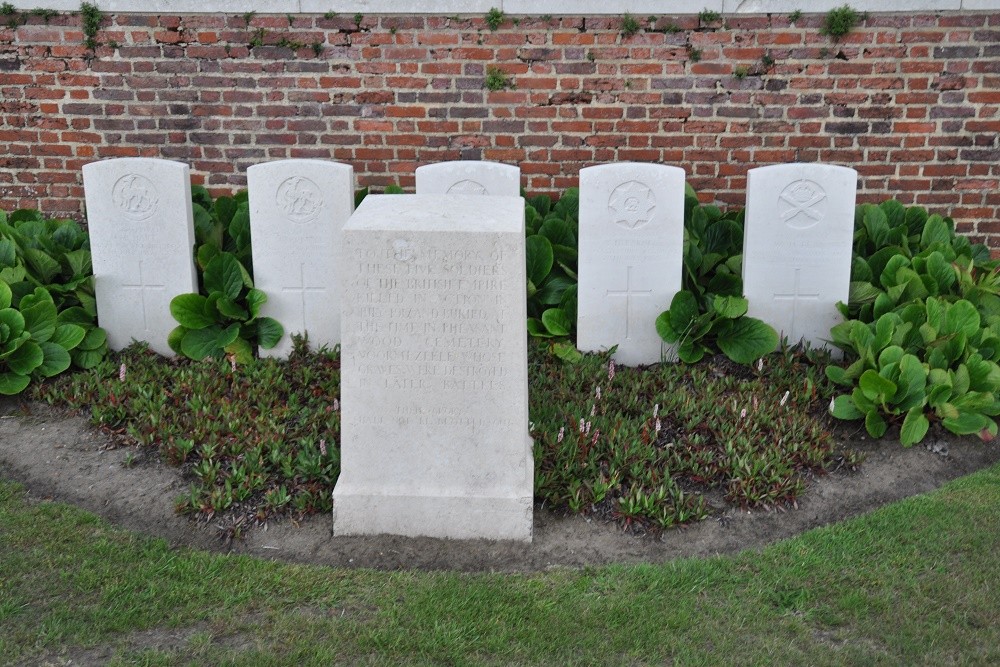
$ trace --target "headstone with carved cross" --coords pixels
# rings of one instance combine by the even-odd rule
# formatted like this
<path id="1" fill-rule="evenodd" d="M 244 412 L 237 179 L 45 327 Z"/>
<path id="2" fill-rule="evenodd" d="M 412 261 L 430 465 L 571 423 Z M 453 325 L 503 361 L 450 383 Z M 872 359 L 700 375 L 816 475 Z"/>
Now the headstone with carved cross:
<path id="1" fill-rule="evenodd" d="M 170 301 L 176 295 L 198 291 L 193 258 L 194 238 L 189 166 L 178 162 L 147 158 L 120 158 L 91 163 L 82 167 L 99 324 L 107 331 L 109 348 L 119 351 L 135 340 L 148 342 L 150 348 L 161 354 L 174 355 L 167 343 L 168 335 L 177 325 L 169 310 Z"/>
<path id="2" fill-rule="evenodd" d="M 455 194 L 501 196 L 520 196 L 520 167 L 495 162 L 467 160 L 468 161 L 453 161 L 427 165 L 417 168 L 415 173 L 417 194 Z"/>
<path id="3" fill-rule="evenodd" d="M 625 365 L 651 364 L 674 357 L 673 351 L 664 345 L 655 328 L 656 317 L 669 307 L 672 299 L 681 286 L 683 252 L 684 172 L 681 168 L 653 164 L 619 163 L 585 168 L 580 171 L 580 189 L 577 342 L 580 351 L 601 351 L 617 346 L 614 358 Z"/>
<path id="4" fill-rule="evenodd" d="M 306 334 L 313 350 L 324 346 L 332 348 L 340 342 L 340 293 L 337 273 L 340 269 L 340 236 L 342 228 L 354 210 L 354 175 L 352 166 L 325 160 L 309 159 L 292 159 L 273 161 L 248 167 L 248 182 L 255 286 L 269 297 L 260 314 L 279 320 L 286 333 L 274 348 L 259 351 L 262 356 L 287 357 L 292 349 L 292 334 Z"/>
<path id="5" fill-rule="evenodd" d="M 837 301 L 848 302 L 849 294 L 857 172 L 851 168 L 816 164 L 785 164 L 752 169 L 748 172 L 743 261 L 744 293 L 749 302 L 748 314 L 769 323 L 790 343 L 807 342 L 813 347 L 825 346 L 831 327 L 842 321 L 836 306 Z"/>

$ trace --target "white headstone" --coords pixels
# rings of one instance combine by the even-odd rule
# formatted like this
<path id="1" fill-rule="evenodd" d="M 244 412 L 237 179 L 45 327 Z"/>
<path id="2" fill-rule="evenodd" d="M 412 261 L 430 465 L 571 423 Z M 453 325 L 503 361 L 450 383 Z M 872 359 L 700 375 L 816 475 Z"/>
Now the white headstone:
<path id="1" fill-rule="evenodd" d="M 83 174 L 99 324 L 107 331 L 109 348 L 120 351 L 134 340 L 146 341 L 151 349 L 163 355 L 174 355 L 167 343 L 168 335 L 178 324 L 171 315 L 168 305 L 174 296 L 198 291 L 193 258 L 194 237 L 189 166 L 178 162 L 146 158 L 120 158 L 91 163 L 83 166 Z"/>
<path id="2" fill-rule="evenodd" d="M 337 278 L 340 261 L 340 232 L 354 209 L 354 174 L 351 166 L 330 161 L 310 159 L 276 160 L 249 167 L 247 173 L 255 286 L 268 296 L 260 314 L 271 317 L 282 323 L 285 334 L 274 348 L 260 350 L 261 356 L 287 357 L 292 349 L 292 333 L 307 334 L 311 348 L 333 347 L 340 342 L 340 289 Z"/>
<path id="3" fill-rule="evenodd" d="M 787 164 L 750 169 L 748 173 L 743 258 L 744 293 L 749 302 L 748 314 L 767 322 L 792 344 L 805 340 L 815 347 L 823 346 L 829 339 L 830 328 L 843 320 L 834 305 L 839 301 L 848 302 L 849 294 L 857 173 L 854 169 L 829 165 L 807 164 Z"/>
<path id="4" fill-rule="evenodd" d="M 511 196 L 516 197 L 520 195 L 520 169 L 516 166 L 493 162 L 468 160 L 470 161 L 453 161 L 427 165 L 417 168 L 415 173 L 417 194 L 455 194 L 501 196 Z"/>
<path id="5" fill-rule="evenodd" d="M 341 473 L 334 492 L 334 535 L 381 534 L 530 541 L 532 532 L 533 474 L 532 442 L 528 434 L 524 205 L 520 197 L 385 195 L 367 197 L 344 228 L 344 289 L 341 360 Z"/>
<path id="6" fill-rule="evenodd" d="M 602 351 L 617 345 L 615 360 L 627 365 L 650 364 L 675 357 L 672 351 L 660 338 L 655 327 L 656 318 L 669 307 L 673 296 L 681 289 L 683 254 L 685 172 L 682 168 L 640 163 L 619 163 L 585 168 L 580 171 L 577 347 L 583 351 Z"/>

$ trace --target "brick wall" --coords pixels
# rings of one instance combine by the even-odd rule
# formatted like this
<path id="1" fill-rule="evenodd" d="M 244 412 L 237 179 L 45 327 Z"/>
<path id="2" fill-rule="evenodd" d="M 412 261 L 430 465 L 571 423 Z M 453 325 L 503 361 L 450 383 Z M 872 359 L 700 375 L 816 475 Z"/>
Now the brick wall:
<path id="1" fill-rule="evenodd" d="M 820 34 L 821 15 L 738 16 L 704 25 L 697 16 L 663 17 L 631 36 L 623 35 L 621 17 L 509 18 L 493 32 L 482 17 L 263 16 L 205 15 L 182 16 L 122 14 L 105 17 L 96 52 L 86 49 L 78 15 L 22 16 L 23 25 L 0 29 L 0 208 L 35 207 L 49 213 L 82 218 L 82 165 L 95 159 L 128 156 L 162 157 L 190 162 L 197 181 L 220 193 L 244 186 L 246 167 L 264 160 L 295 157 L 330 158 L 354 165 L 360 185 L 376 191 L 393 182 L 412 189 L 414 168 L 424 163 L 456 159 L 485 159 L 519 164 L 529 193 L 556 191 L 575 185 L 580 167 L 616 161 L 656 161 L 684 167 L 703 200 L 742 206 L 748 168 L 789 161 L 830 162 L 858 169 L 862 202 L 893 197 L 955 217 L 962 229 L 1000 249 L 1000 12 L 963 13 L 875 14 L 838 42 Z M 488 90 L 484 84 L 493 67 L 496 84 L 509 77 L 512 89 Z"/>

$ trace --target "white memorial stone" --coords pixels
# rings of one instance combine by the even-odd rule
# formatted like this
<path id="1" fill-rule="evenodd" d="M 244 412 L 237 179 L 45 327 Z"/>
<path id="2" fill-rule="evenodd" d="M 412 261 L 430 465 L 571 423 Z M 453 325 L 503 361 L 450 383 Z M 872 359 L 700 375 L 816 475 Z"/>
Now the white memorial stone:
<path id="1" fill-rule="evenodd" d="M 367 197 L 343 229 L 344 283 L 341 361 L 342 439 L 340 476 L 334 491 L 334 535 L 385 534 L 447 538 L 477 538 L 531 541 L 532 529 L 533 479 L 532 441 L 528 434 L 524 205 L 520 197 L 385 195 Z"/>
<path id="2" fill-rule="evenodd" d="M 832 327 L 843 320 L 835 306 L 838 301 L 847 302 L 849 295 L 857 173 L 854 169 L 830 165 L 806 164 L 785 164 L 752 169 L 748 171 L 743 258 L 744 293 L 749 302 L 748 314 L 767 322 L 792 344 L 805 340 L 814 347 L 824 346 Z"/>
<path id="3" fill-rule="evenodd" d="M 337 272 L 340 261 L 340 232 L 354 209 L 354 174 L 351 166 L 330 161 L 311 159 L 291 159 L 274 161 L 249 167 L 247 173 L 255 286 L 269 297 L 260 314 L 274 318 L 284 326 L 285 334 L 274 348 L 260 350 L 261 356 L 287 357 L 292 349 L 292 333 L 306 333 L 312 350 L 325 346 L 331 349 L 340 342 L 340 291 Z"/>
<path id="4" fill-rule="evenodd" d="M 107 331 L 109 348 L 120 351 L 134 340 L 146 341 L 152 350 L 169 357 L 174 354 L 167 343 L 168 334 L 178 325 L 170 313 L 169 304 L 176 295 L 198 291 L 193 258 L 194 236 L 189 166 L 178 162 L 146 158 L 120 158 L 91 163 L 83 166 L 83 174 L 99 324 Z"/>
<path id="5" fill-rule="evenodd" d="M 651 364 L 675 357 L 672 348 L 663 342 L 655 328 L 656 318 L 670 307 L 671 300 L 681 287 L 683 255 L 685 172 L 680 168 L 653 164 L 618 163 L 580 169 L 580 181 L 577 346 L 581 351 L 602 351 L 618 345 L 614 358 L 625 365 Z"/>
<path id="6" fill-rule="evenodd" d="M 520 197 L 520 169 L 516 166 L 493 162 L 468 160 L 470 161 L 453 161 L 427 165 L 417 168 L 415 173 L 417 194 L 456 194 L 502 196 Z"/>

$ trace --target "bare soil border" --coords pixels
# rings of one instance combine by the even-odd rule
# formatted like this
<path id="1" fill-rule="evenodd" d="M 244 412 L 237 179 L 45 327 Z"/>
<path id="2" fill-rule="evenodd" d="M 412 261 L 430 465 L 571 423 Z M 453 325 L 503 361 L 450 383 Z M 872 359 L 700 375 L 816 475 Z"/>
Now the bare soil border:
<path id="1" fill-rule="evenodd" d="M 172 545 L 300 563 L 393 570 L 401 569 L 514 572 L 530 572 L 562 567 L 576 568 L 614 563 L 658 563 L 682 557 L 701 557 L 757 549 L 813 528 L 863 514 L 885 504 L 934 489 L 948 481 L 1000 461 L 999 443 L 940 435 L 907 450 L 894 440 L 869 441 L 861 428 L 840 429 L 839 445 L 862 452 L 867 458 L 858 472 L 843 470 L 807 480 L 807 492 L 794 508 L 747 511 L 728 508 L 693 526 L 667 531 L 660 537 L 627 534 L 614 524 L 575 516 L 560 516 L 543 507 L 535 507 L 534 538 L 531 545 L 505 542 L 395 537 L 333 537 L 330 516 L 314 517 L 302 522 L 285 521 L 251 532 L 242 540 L 224 542 L 216 525 L 197 524 L 174 512 L 174 500 L 188 489 L 178 469 L 161 463 L 146 452 L 114 447 L 109 436 L 89 426 L 85 419 L 44 405 L 0 397 L 0 478 L 22 482 L 33 501 L 59 501 L 79 506 L 129 530 L 167 540 Z"/>

